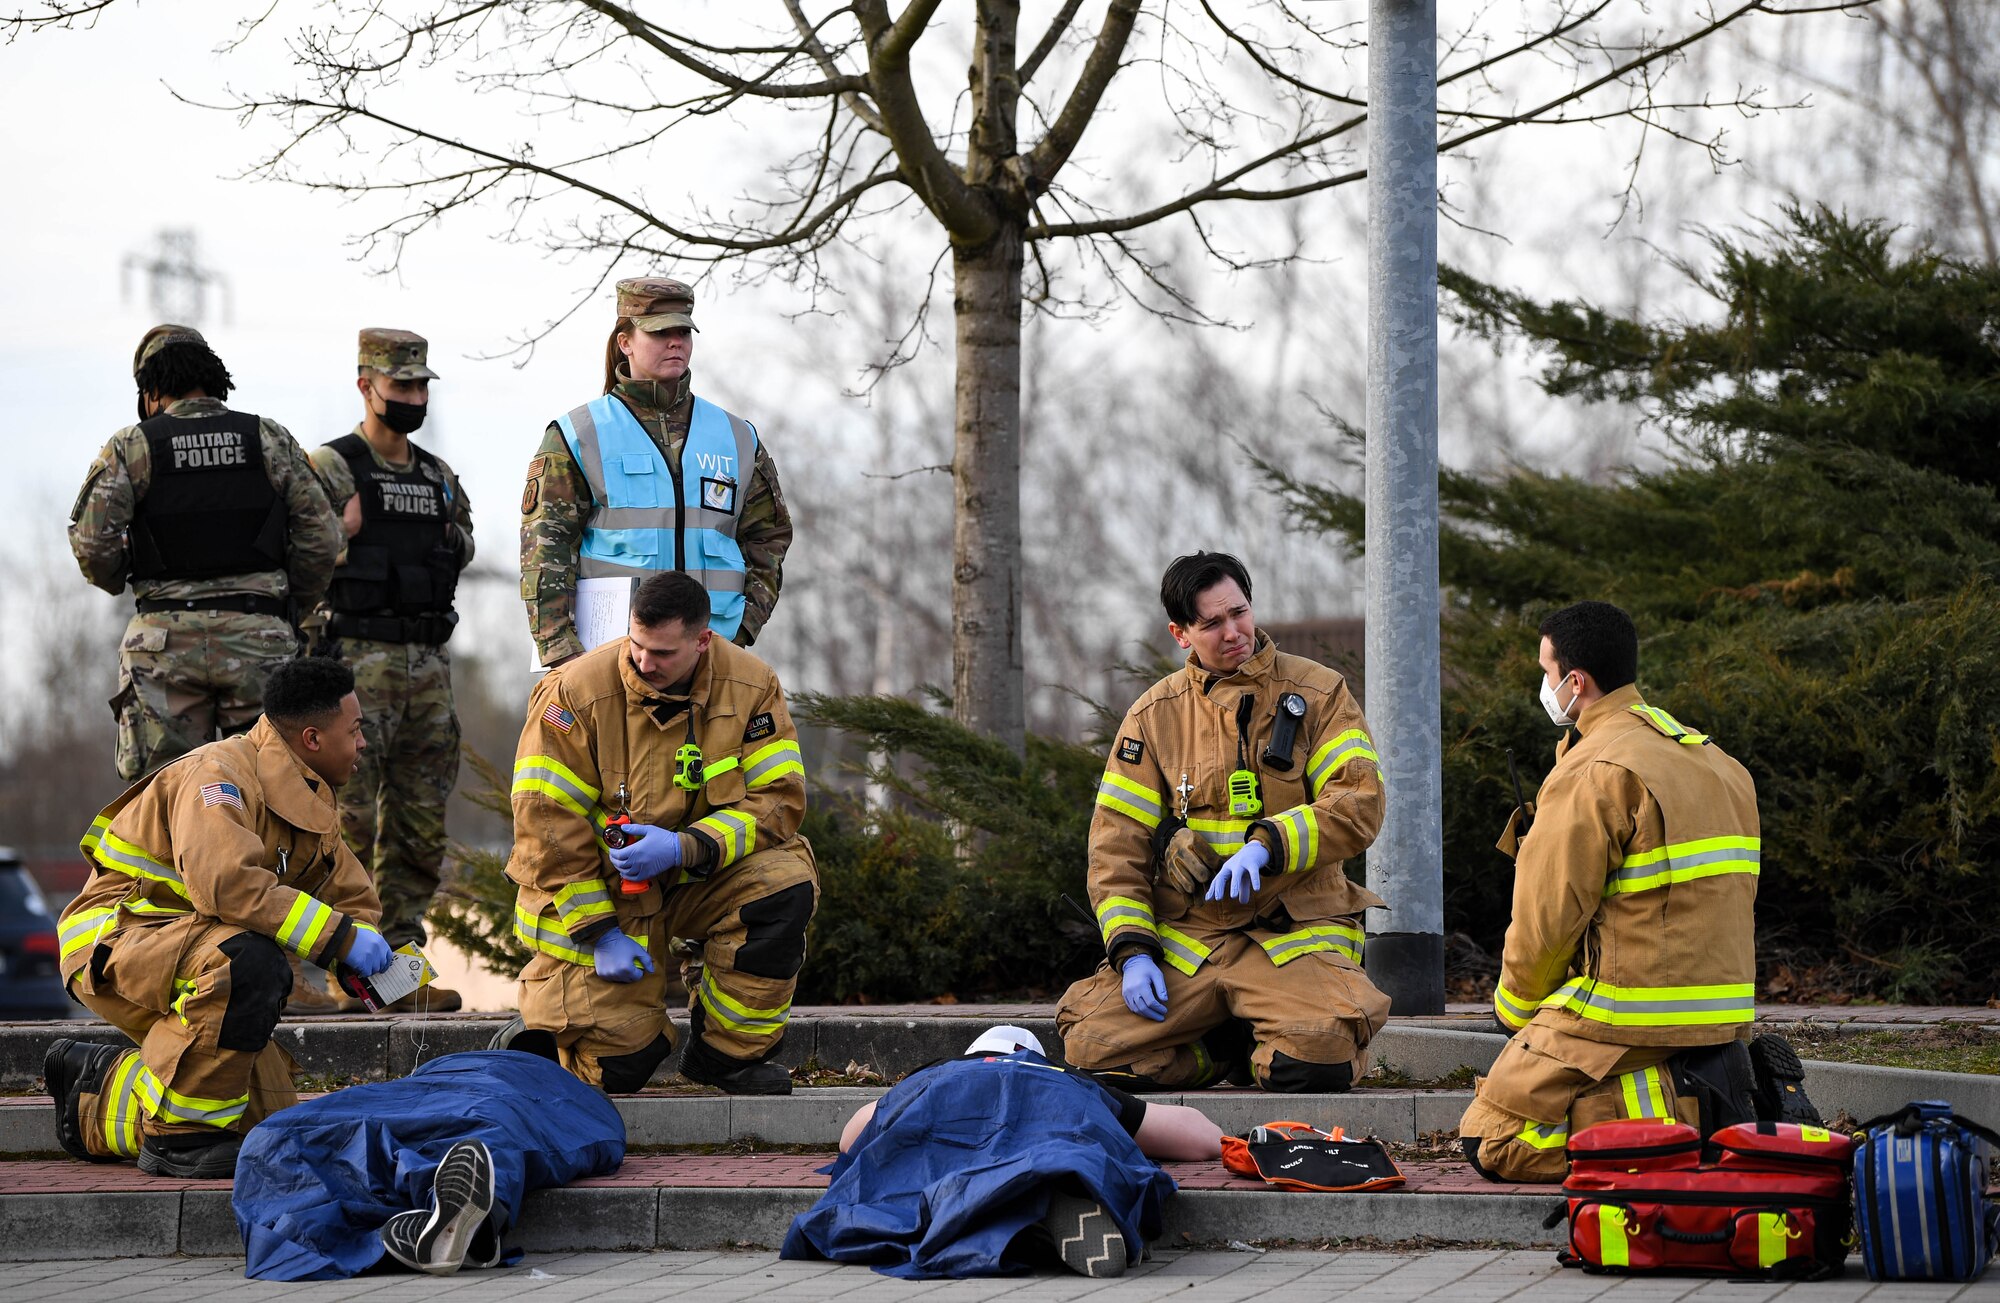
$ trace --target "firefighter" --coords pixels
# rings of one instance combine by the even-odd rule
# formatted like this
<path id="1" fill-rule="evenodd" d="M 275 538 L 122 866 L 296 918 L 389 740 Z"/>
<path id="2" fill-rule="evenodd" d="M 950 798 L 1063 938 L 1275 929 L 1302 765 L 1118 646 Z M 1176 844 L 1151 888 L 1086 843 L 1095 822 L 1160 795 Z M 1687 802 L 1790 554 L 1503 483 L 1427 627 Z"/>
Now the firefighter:
<path id="1" fill-rule="evenodd" d="M 1611 604 L 1588 600 L 1556 611 L 1540 624 L 1541 703 L 1553 724 L 1567 731 L 1535 802 L 1516 810 L 1499 844 L 1516 862 L 1513 904 L 1494 1005 L 1501 1022 L 1515 1031 L 1460 1122 L 1461 1144 L 1474 1167 L 1494 1180 L 1554 1182 L 1567 1175 L 1566 1137 L 1592 1123 L 1628 1116 L 1699 1122 L 1705 1132 L 1755 1115 L 1818 1122 L 1798 1085 L 1799 1062 L 1779 1038 L 1760 1038 L 1753 1054 L 1744 1048 L 1754 1016 L 1754 912 L 1760 860 L 1759 822 L 1752 776 L 1711 739 L 1645 702 L 1635 687 L 1639 639 L 1629 615 Z"/>
<path id="2" fill-rule="evenodd" d="M 1170 634 L 1189 654 L 1185 666 L 1149 689 L 1125 716 L 1101 782 L 1089 838 L 1089 893 L 1107 952 L 1098 971 L 1066 991 L 1056 1016 L 1069 1062 L 1132 1089 L 1192 1089 L 1230 1078 L 1276 1091 L 1342 1092 L 1367 1070 L 1366 1044 L 1386 1020 L 1390 1002 L 1362 973 L 1360 913 L 1384 902 L 1347 879 L 1341 864 L 1370 845 L 1381 823 L 1384 793 L 1366 721 L 1340 674 L 1315 662 L 1281 653 L 1253 621 L 1250 577 L 1236 557 L 1203 551 L 1174 561 L 1160 586 Z"/>
<path id="3" fill-rule="evenodd" d="M 142 1172 L 191 1179 L 228 1178 L 244 1133 L 260 1119 L 295 1102 L 292 1058 L 272 1037 L 294 976 L 286 955 L 371 976 L 388 965 L 392 952 L 378 930 L 380 908 L 368 876 L 342 842 L 335 790 L 351 776 L 363 744 L 360 708 L 350 671 L 330 659 L 285 661 L 262 684 L 263 715 L 247 733 L 197 748 L 134 786 L 99 814 L 81 842 L 93 875 L 59 919 L 60 972 L 77 1000 L 130 1037 L 137 1049 L 58 1039 L 43 1064 L 49 1090 L 58 1104 L 59 1142 L 74 1157 L 97 1162 L 136 1158 Z"/>
<path id="4" fill-rule="evenodd" d="M 519 886 L 515 933 L 536 952 L 521 974 L 518 1026 L 504 1030 L 495 1045 L 543 1053 L 609 1093 L 637 1092 L 673 1049 L 664 997 L 670 938 L 701 941 L 699 972 L 688 972 L 692 1029 L 680 1072 L 690 1080 L 736 1094 L 789 1094 L 790 1073 L 770 1060 L 781 1043 L 818 893 L 811 846 L 798 832 L 805 805 L 805 773 L 778 677 L 754 655 L 713 634 L 709 593 L 685 572 L 662 572 L 639 582 L 633 594 L 628 636 L 600 646 L 544 677 L 532 696 L 511 786 L 516 836 L 507 872 Z"/>

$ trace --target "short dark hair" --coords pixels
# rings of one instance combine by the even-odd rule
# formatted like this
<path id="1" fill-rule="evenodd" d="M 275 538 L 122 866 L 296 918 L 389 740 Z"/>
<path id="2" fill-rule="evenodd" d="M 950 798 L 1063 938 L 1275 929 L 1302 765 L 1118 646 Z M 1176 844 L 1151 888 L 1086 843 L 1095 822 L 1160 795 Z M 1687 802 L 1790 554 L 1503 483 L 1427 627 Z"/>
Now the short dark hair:
<path id="1" fill-rule="evenodd" d="M 221 360 L 205 342 L 183 338 L 158 349 L 140 365 L 135 378 L 140 393 L 172 399 L 200 390 L 209 397 L 224 399 L 234 387 L 231 375 Z"/>
<path id="2" fill-rule="evenodd" d="M 691 633 L 707 626 L 711 618 L 711 605 L 709 595 L 701 583 L 685 572 L 669 571 L 650 575 L 638 585 L 632 599 L 631 614 L 641 627 L 651 629 L 673 621 L 682 622 Z"/>
<path id="3" fill-rule="evenodd" d="M 1565 674 L 1580 668 L 1591 676 L 1600 691 L 1607 693 L 1635 682 L 1638 657 L 1638 639 L 1635 625 L 1629 615 L 1616 605 L 1600 601 L 1583 601 L 1562 608 L 1545 617 L 1538 632 L 1549 639 L 1560 671 Z"/>
<path id="4" fill-rule="evenodd" d="M 1166 570 L 1161 583 L 1160 598 L 1170 621 L 1183 627 L 1192 624 L 1196 618 L 1195 602 L 1201 594 L 1224 580 L 1235 580 L 1248 601 L 1252 595 L 1252 584 L 1246 569 L 1235 556 L 1224 553 L 1202 551 L 1176 558 Z"/>
<path id="5" fill-rule="evenodd" d="M 289 731 L 316 723 L 338 710 L 343 698 L 355 691 L 355 679 L 351 670 L 338 660 L 326 657 L 304 657 L 283 662 L 265 677 L 263 691 L 263 713 L 274 724 Z"/>

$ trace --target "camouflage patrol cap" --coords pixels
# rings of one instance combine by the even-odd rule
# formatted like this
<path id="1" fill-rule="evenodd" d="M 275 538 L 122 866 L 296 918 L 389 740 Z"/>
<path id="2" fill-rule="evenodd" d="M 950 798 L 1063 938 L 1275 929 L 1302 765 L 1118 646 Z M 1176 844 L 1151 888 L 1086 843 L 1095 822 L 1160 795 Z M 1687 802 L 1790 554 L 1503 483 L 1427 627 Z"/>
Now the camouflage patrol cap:
<path id="1" fill-rule="evenodd" d="M 655 277 L 621 279 L 617 284 L 618 316 L 632 319 L 637 329 L 651 332 L 679 328 L 698 330 L 691 317 L 694 295 L 691 286 L 677 280 Z"/>
<path id="2" fill-rule="evenodd" d="M 170 323 L 162 323 L 151 328 L 142 338 L 135 352 L 133 363 L 133 374 L 136 378 L 145 361 L 166 346 L 175 343 L 189 342 L 206 344 L 204 337 L 193 327 Z"/>
<path id="3" fill-rule="evenodd" d="M 395 380 L 427 379 L 437 378 L 437 374 L 427 366 L 428 343 L 424 337 L 409 331 L 385 328 L 362 328 L 359 333 L 358 366 L 380 371 Z"/>

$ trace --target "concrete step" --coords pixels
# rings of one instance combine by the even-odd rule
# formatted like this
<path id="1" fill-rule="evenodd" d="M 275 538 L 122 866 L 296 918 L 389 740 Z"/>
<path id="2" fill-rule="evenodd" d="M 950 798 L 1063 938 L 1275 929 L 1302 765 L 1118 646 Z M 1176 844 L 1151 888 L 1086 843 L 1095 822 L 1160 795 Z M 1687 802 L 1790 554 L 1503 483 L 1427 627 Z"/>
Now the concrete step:
<path id="1" fill-rule="evenodd" d="M 830 1155 L 639 1156 L 613 1175 L 531 1195 L 513 1239 L 530 1251 L 681 1249 L 779 1245 L 792 1218 L 810 1206 L 827 1182 L 817 1171 Z M 1227 1173 L 1218 1163 L 1166 1165 L 1182 1189 L 1170 1202 L 1161 1247 L 1224 1242 L 1371 1238 L 1385 1243 L 1436 1242 L 1535 1246 L 1557 1242 L 1540 1222 L 1558 1200 L 1550 1187 L 1498 1186 L 1481 1181 L 1456 1163 L 1405 1163 L 1408 1188 L 1348 1195 L 1281 1192 Z M 0 1261 L 159 1255 L 232 1256 L 242 1252 L 226 1182 L 185 1182 L 144 1176 L 131 1167 L 56 1163 L 7 1163 L 0 1173 Z"/>

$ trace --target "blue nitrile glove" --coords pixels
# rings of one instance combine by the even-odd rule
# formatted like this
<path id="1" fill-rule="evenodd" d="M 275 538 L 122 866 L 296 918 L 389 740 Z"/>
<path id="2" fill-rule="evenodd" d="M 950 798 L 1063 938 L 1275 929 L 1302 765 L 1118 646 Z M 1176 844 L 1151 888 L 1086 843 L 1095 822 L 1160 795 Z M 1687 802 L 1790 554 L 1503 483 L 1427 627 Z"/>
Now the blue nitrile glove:
<path id="1" fill-rule="evenodd" d="M 681 866 L 682 858 L 681 838 L 676 832 L 651 825 L 634 823 L 623 828 L 630 839 L 625 846 L 609 849 L 609 857 L 616 872 L 627 881 L 645 882 Z"/>
<path id="2" fill-rule="evenodd" d="M 346 957 L 340 961 L 346 967 L 364 976 L 373 976 L 384 970 L 391 963 L 393 951 L 382 936 L 371 928 L 356 925 L 353 934 Z"/>
<path id="3" fill-rule="evenodd" d="M 1141 952 L 1133 955 L 1124 962 L 1122 969 L 1122 983 L 1123 997 L 1128 1009 L 1140 1016 L 1155 1021 L 1163 1021 L 1167 1011 L 1167 990 L 1163 975 L 1151 956 Z"/>
<path id="4" fill-rule="evenodd" d="M 632 982 L 655 971 L 655 964 L 645 948 L 617 928 L 612 928 L 595 939 L 593 950 L 593 960 L 596 974 L 605 980 L 623 983 Z"/>
<path id="5" fill-rule="evenodd" d="M 1211 882 L 1204 899 L 1218 902 L 1228 896 L 1243 904 L 1249 903 L 1253 895 L 1261 886 L 1261 871 L 1269 861 L 1270 853 L 1262 843 L 1252 840 L 1226 860 Z"/>

